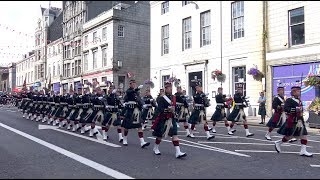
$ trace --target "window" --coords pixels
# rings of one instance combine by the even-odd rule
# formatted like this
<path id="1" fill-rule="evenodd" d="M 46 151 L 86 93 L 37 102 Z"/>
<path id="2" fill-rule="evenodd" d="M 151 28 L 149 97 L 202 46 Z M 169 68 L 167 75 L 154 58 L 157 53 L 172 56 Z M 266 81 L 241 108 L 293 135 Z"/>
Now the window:
<path id="1" fill-rule="evenodd" d="M 169 25 L 164 25 L 166 26 L 162 26 L 162 55 L 164 54 L 168 54 L 169 52 Z"/>
<path id="2" fill-rule="evenodd" d="M 58 71 L 57 75 L 60 75 L 60 64 L 58 64 Z"/>
<path id="3" fill-rule="evenodd" d="M 231 4 L 232 8 L 232 39 L 236 39 L 239 38 L 244 37 L 244 1 L 236 1 Z"/>
<path id="4" fill-rule="evenodd" d="M 107 66 L 107 48 L 103 48 L 102 51 L 102 59 L 103 67 Z"/>
<path id="5" fill-rule="evenodd" d="M 183 48 L 182 48 L 183 50 L 188 49 L 192 48 L 191 47 L 191 34 L 192 36 L 191 31 L 191 17 L 184 19 L 183 20 Z"/>
<path id="6" fill-rule="evenodd" d="M 31 71 L 31 83 L 33 80 L 33 71 Z"/>
<path id="7" fill-rule="evenodd" d="M 233 67 L 233 95 L 236 92 L 237 88 L 242 88 L 243 90 L 243 95 L 246 96 L 246 68 L 244 67 Z"/>
<path id="8" fill-rule="evenodd" d="M 97 36 L 97 32 L 93 32 L 93 42 L 96 43 L 96 42 L 97 38 L 96 40 Z"/>
<path id="9" fill-rule="evenodd" d="M 305 42 L 305 38 L 304 19 L 304 7 L 300 7 L 302 8 L 299 8 L 292 10 L 289 11 L 289 41 L 291 46 L 295 45 L 304 44 Z"/>
<path id="10" fill-rule="evenodd" d="M 84 39 L 84 46 L 87 47 L 88 45 L 88 35 L 86 35 Z"/>
<path id="11" fill-rule="evenodd" d="M 71 47 L 72 49 L 71 45 L 68 45 L 67 48 L 67 58 L 70 58 L 71 54 Z"/>
<path id="12" fill-rule="evenodd" d="M 77 43 L 78 47 L 78 55 L 82 54 L 81 53 L 81 41 L 80 40 L 76 42 L 79 42 Z"/>
<path id="13" fill-rule="evenodd" d="M 92 53 L 93 55 L 93 69 L 97 68 L 97 51 L 93 51 Z"/>
<path id="14" fill-rule="evenodd" d="M 67 77 L 70 77 L 70 63 L 67 63 Z"/>
<path id="15" fill-rule="evenodd" d="M 107 39 L 107 29 L 105 26 L 102 30 L 102 39 L 105 40 Z"/>
<path id="16" fill-rule="evenodd" d="M 87 71 L 88 69 L 88 54 L 84 54 L 84 58 L 83 56 L 84 62 L 84 71 Z"/>
<path id="17" fill-rule="evenodd" d="M 64 46 L 64 53 L 63 56 L 65 60 L 67 57 L 67 46 Z"/>
<path id="18" fill-rule="evenodd" d="M 71 76 L 74 76 L 75 74 L 75 64 L 73 62 L 72 65 Z"/>
<path id="19" fill-rule="evenodd" d="M 124 26 L 122 25 L 118 25 L 118 37 L 124 37 Z"/>
<path id="20" fill-rule="evenodd" d="M 190 3 L 190 1 L 182 1 L 182 6 L 184 6 Z"/>
<path id="21" fill-rule="evenodd" d="M 162 77 L 162 87 L 164 87 L 166 81 L 167 83 L 168 79 L 169 81 L 170 75 L 165 75 L 163 76 Z"/>
<path id="22" fill-rule="evenodd" d="M 106 82 L 107 81 L 107 77 L 102 77 L 101 81 L 102 79 L 102 82 Z"/>
<path id="23" fill-rule="evenodd" d="M 201 47 L 204 46 L 211 44 L 211 24 L 210 11 L 205 11 L 207 12 L 204 12 L 200 14 L 201 30 L 201 38 L 200 36 L 201 42 Z"/>
<path id="24" fill-rule="evenodd" d="M 53 63 L 53 76 L 54 78 L 56 74 L 55 63 Z"/>
<path id="25" fill-rule="evenodd" d="M 169 1 L 166 1 L 162 3 L 161 8 L 161 14 L 165 14 L 165 13 L 169 12 Z"/>
<path id="26" fill-rule="evenodd" d="M 76 63 L 76 67 L 78 67 L 76 73 L 77 75 L 81 74 L 81 60 L 77 60 Z"/>

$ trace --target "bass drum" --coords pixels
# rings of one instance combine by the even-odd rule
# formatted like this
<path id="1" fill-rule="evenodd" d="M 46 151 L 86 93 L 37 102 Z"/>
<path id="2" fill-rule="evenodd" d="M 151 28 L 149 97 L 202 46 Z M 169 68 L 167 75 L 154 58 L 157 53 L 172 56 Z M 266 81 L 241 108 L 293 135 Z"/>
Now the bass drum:
<path id="1" fill-rule="evenodd" d="M 309 111 L 304 111 L 303 114 L 304 121 L 307 122 L 309 118 Z"/>

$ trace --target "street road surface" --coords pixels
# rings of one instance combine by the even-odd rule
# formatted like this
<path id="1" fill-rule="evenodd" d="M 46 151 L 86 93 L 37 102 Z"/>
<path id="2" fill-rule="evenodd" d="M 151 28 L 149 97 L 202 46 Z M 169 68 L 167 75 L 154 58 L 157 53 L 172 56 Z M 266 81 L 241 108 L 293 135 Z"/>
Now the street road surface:
<path id="1" fill-rule="evenodd" d="M 137 130 L 129 130 L 128 146 L 123 146 L 118 141 L 116 129 L 112 128 L 108 131 L 109 141 L 104 141 L 97 137 L 89 137 L 88 133 L 83 135 L 69 131 L 65 128 L 60 129 L 46 123 L 32 121 L 22 118 L 22 113 L 15 108 L 1 107 L 0 115 L 0 178 L 83 178 L 98 178 L 104 179 L 123 178 L 130 179 L 145 178 L 178 179 L 187 178 L 253 178 L 320 178 L 320 135 L 309 131 L 308 151 L 315 155 L 311 158 L 299 156 L 300 141 L 283 145 L 281 154 L 276 153 L 273 141 L 269 141 L 264 138 L 267 128 L 255 126 L 249 126 L 250 132 L 255 133 L 253 137 L 247 138 L 242 125 L 234 126 L 237 130 L 234 136 L 227 135 L 226 130 L 223 124 L 218 124 L 216 136 L 213 140 L 206 140 L 202 126 L 196 126 L 197 131 L 195 139 L 186 138 L 182 124 L 179 131 L 181 151 L 187 153 L 187 157 L 180 159 L 175 159 L 175 151 L 170 139 L 163 140 L 160 146 L 161 156 L 154 155 L 152 150 L 154 142 L 154 138 L 148 128 L 144 133 L 144 139 L 152 144 L 148 147 L 141 150 Z M 274 130 L 271 137 L 275 140 L 282 139 Z"/>

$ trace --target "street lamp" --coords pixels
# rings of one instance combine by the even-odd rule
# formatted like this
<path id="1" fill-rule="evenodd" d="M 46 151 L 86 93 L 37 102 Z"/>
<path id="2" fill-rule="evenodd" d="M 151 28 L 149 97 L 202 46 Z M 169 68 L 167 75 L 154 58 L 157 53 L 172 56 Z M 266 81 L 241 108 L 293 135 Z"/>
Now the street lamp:
<path id="1" fill-rule="evenodd" d="M 198 8 L 199 10 L 199 7 L 197 3 L 193 1 L 189 1 L 190 4 L 194 4 L 197 10 Z"/>

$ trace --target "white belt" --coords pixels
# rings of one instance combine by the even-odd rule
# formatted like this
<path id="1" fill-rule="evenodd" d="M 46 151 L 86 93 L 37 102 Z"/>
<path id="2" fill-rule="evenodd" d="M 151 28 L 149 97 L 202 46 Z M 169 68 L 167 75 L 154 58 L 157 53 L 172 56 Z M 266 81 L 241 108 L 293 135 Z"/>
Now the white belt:
<path id="1" fill-rule="evenodd" d="M 235 105 L 243 105 L 243 103 L 235 103 Z"/>
<path id="2" fill-rule="evenodd" d="M 205 105 L 201 104 L 195 104 L 195 106 L 200 106 L 201 107 Z"/>
<path id="3" fill-rule="evenodd" d="M 104 105 L 94 105 L 94 107 L 104 107 Z"/>
<path id="4" fill-rule="evenodd" d="M 85 103 L 82 105 L 91 105 L 91 103 Z"/>
<path id="5" fill-rule="evenodd" d="M 75 105 L 82 106 L 84 104 L 78 103 Z"/>
<path id="6" fill-rule="evenodd" d="M 134 101 L 130 101 L 125 104 L 138 104 Z"/>
<path id="7" fill-rule="evenodd" d="M 176 102 L 176 105 L 185 105 L 182 103 Z"/>
<path id="8" fill-rule="evenodd" d="M 224 104 L 222 103 L 216 103 L 216 105 L 219 105 L 224 106 Z"/>
<path id="9" fill-rule="evenodd" d="M 54 103 L 55 105 L 59 105 L 59 103 Z"/>
<path id="10" fill-rule="evenodd" d="M 106 108 L 116 108 L 116 106 L 113 106 L 107 105 Z"/>
<path id="11" fill-rule="evenodd" d="M 68 105 L 68 103 L 59 103 L 62 105 Z"/>

